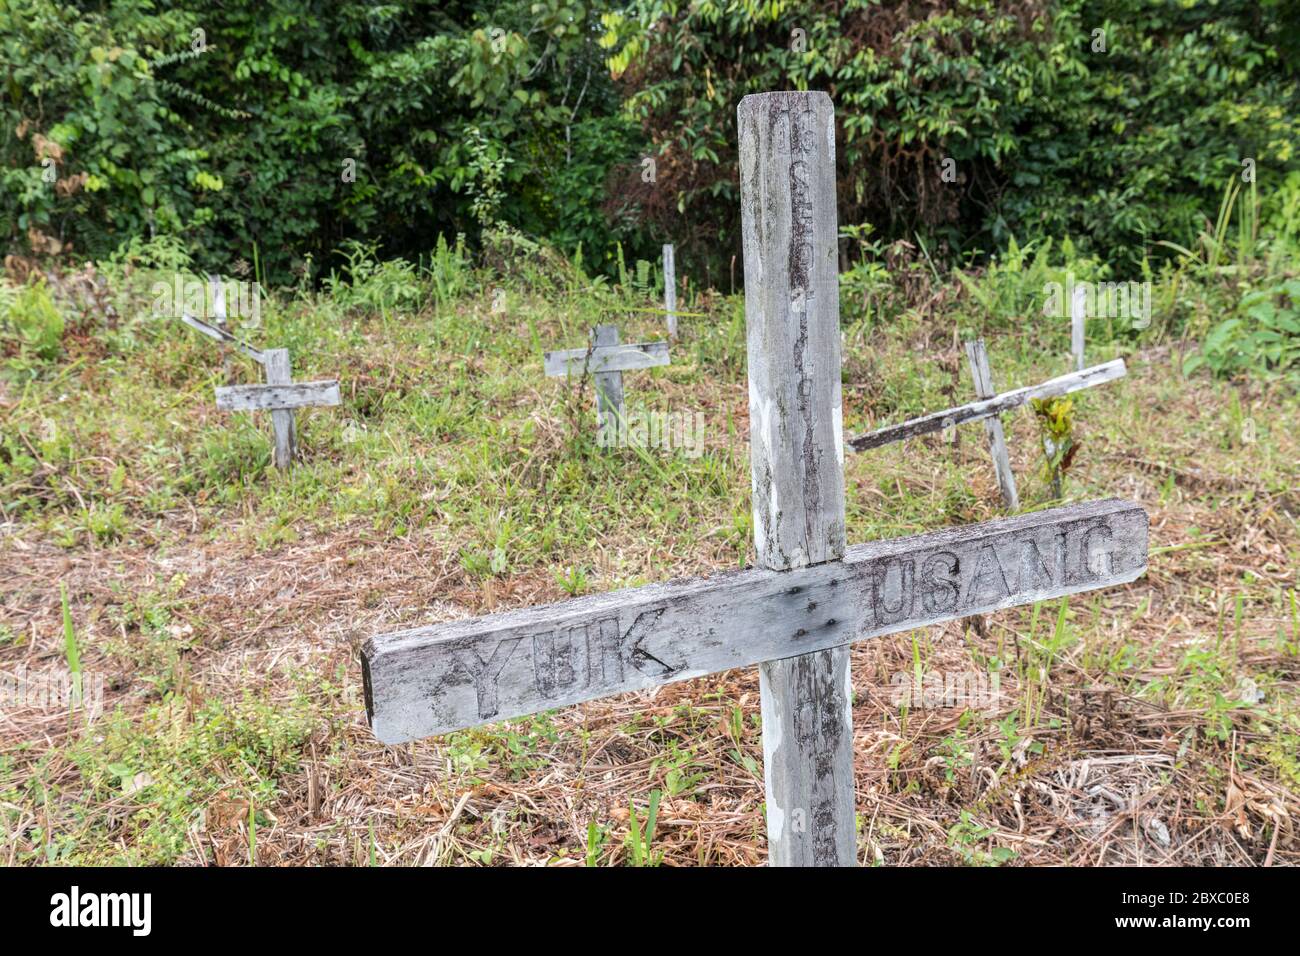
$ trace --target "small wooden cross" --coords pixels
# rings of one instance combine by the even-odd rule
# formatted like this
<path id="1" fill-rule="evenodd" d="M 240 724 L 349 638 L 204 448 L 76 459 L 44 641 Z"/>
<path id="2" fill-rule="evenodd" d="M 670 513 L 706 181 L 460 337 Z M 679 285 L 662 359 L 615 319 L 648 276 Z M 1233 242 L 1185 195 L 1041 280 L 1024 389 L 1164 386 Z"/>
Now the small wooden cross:
<path id="1" fill-rule="evenodd" d="M 590 335 L 592 344 L 589 348 L 553 351 L 544 353 L 545 374 L 550 377 L 565 377 L 576 374 L 591 373 L 595 382 L 598 424 L 603 430 L 612 416 L 611 425 L 617 425 L 617 419 L 623 416 L 624 398 L 622 375 L 625 371 L 670 365 L 669 342 L 656 342 L 633 344 L 620 344 L 618 326 L 606 324 L 595 326 Z"/>
<path id="2" fill-rule="evenodd" d="M 183 313 L 182 320 L 186 325 L 215 340 L 236 349 L 262 366 L 267 383 L 258 385 L 220 386 L 216 387 L 216 404 L 218 409 L 229 411 L 271 410 L 274 438 L 273 462 L 278 469 L 288 469 L 297 455 L 296 425 L 292 409 L 311 406 L 338 406 L 341 402 L 338 380 L 327 380 L 299 383 L 292 383 L 289 350 L 284 348 L 259 350 L 235 338 L 228 330 Z M 218 321 L 224 318 L 224 307 L 219 303 L 216 308 Z M 221 284 L 210 277 L 216 296 Z"/>
<path id="3" fill-rule="evenodd" d="M 996 394 L 984 341 L 978 339 L 964 343 L 978 401 L 926 415 L 849 439 L 847 444 L 851 451 L 865 451 L 895 442 L 970 422 L 984 420 L 999 487 L 1007 509 L 1014 512 L 1019 509 L 1018 496 L 999 415 L 1033 400 L 1059 396 L 1098 385 L 1126 376 L 1126 366 L 1122 359 L 1056 377 L 1039 384 Z"/>
<path id="4" fill-rule="evenodd" d="M 759 665 L 769 859 L 777 865 L 852 865 L 857 861 L 848 644 L 854 641 L 1131 581 L 1147 568 L 1148 520 L 1140 505 L 1116 500 L 1091 502 L 912 537 L 846 547 L 841 402 L 833 109 L 826 93 L 785 92 L 746 96 L 738 108 L 749 375 L 752 500 L 758 567 L 698 579 L 634 588 L 372 637 L 362 650 L 365 703 L 372 731 L 384 743 L 396 743 L 739 667 Z"/>
<path id="5" fill-rule="evenodd" d="M 229 411 L 271 410 L 275 446 L 273 460 L 277 468 L 286 470 L 297 456 L 296 428 L 293 409 L 314 406 L 338 406 L 341 402 L 339 384 L 337 379 L 292 383 L 288 348 L 264 350 L 265 384 L 216 387 L 216 404 L 218 409 Z"/>

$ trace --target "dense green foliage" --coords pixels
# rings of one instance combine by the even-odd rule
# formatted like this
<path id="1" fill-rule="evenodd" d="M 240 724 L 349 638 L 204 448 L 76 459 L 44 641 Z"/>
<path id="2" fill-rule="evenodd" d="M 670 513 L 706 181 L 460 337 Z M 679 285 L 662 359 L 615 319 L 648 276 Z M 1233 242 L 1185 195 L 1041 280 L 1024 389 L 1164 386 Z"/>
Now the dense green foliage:
<path id="1" fill-rule="evenodd" d="M 1150 3 L 1143 0 L 947 0 L 925 5 L 875 0 L 797 3 L 786 0 L 497 0 L 348 4 L 303 0 L 71 3 L 54 0 L 0 0 L 0 234 L 6 252 L 102 255 L 135 236 L 178 234 L 209 269 L 231 272 L 242 259 L 281 283 L 307 267 L 324 276 L 344 240 L 371 240 L 413 260 L 432 249 L 438 234 L 478 236 L 502 223 L 612 270 L 618 241 L 643 257 L 668 238 L 683 248 L 683 267 L 719 283 L 736 248 L 735 105 L 745 93 L 778 88 L 826 88 L 835 99 L 840 128 L 841 220 L 847 227 L 869 224 L 877 240 L 920 239 L 936 260 L 995 251 L 1009 239 L 1067 235 L 1111 262 L 1136 262 L 1158 240 L 1190 243 L 1225 185 L 1251 159 L 1263 190 L 1298 163 L 1297 0 Z M 653 182 L 645 175 L 644 157 L 657 163 Z"/>
<path id="2" fill-rule="evenodd" d="M 637 0 L 632 14 L 606 17 L 632 109 L 660 154 L 666 189 L 677 198 L 669 214 L 684 216 L 701 244 L 733 245 L 736 217 L 734 105 L 747 93 L 773 89 L 827 89 L 836 103 L 841 221 L 871 224 L 888 238 L 929 235 L 955 252 L 998 249 L 1008 238 L 1073 235 L 1087 240 L 1109 258 L 1140 258 L 1140 250 L 1161 238 L 1187 241 L 1213 206 L 1226 181 L 1250 157 L 1261 177 L 1294 166 L 1300 125 L 1295 72 L 1297 4 L 1241 2 L 1154 4 L 1131 0 L 1028 2 L 1001 0 L 946 0 L 925 6 L 867 0 L 822 3 Z M 653 201 L 642 204 L 651 214 L 664 208 Z"/>
<path id="3" fill-rule="evenodd" d="M 310 254 L 318 264 L 347 238 L 379 237 L 390 250 L 415 256 L 432 248 L 438 234 L 477 233 L 479 225 L 500 220 L 564 246 L 614 247 L 601 212 L 605 168 L 631 135 L 597 45 L 592 6 L 573 0 L 503 0 L 475 3 L 336 4 L 311 0 L 264 0 L 218 5 L 190 0 L 158 8 L 142 1 L 75 5 L 50 0 L 1 0 L 0 59 L 6 94 L 0 102 L 0 229 L 11 252 L 45 245 L 44 235 L 77 252 L 101 255 L 134 235 L 180 233 L 211 269 L 229 272 L 237 260 L 260 258 L 266 276 L 283 282 Z M 55 158 L 58 184 L 43 181 L 43 158 Z"/>

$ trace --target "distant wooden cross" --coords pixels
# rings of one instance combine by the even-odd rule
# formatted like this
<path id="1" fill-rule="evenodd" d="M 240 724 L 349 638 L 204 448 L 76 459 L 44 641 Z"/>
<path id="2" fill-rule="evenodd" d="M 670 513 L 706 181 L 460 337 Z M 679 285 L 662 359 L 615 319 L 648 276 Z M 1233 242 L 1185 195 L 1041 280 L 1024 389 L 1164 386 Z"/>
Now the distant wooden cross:
<path id="1" fill-rule="evenodd" d="M 741 667 L 759 665 L 769 858 L 776 865 L 853 865 L 857 860 L 848 644 L 855 641 L 1134 580 L 1147 568 L 1147 515 L 1137 504 L 1115 500 L 1091 502 L 912 537 L 846 547 L 841 404 L 833 108 L 826 93 L 784 92 L 747 96 L 738 107 L 749 379 L 752 500 L 758 567 L 698 579 L 639 587 L 376 636 L 362 651 L 365 702 L 372 730 L 381 741 L 392 744 Z"/>
<path id="2" fill-rule="evenodd" d="M 622 372 L 669 365 L 669 342 L 657 342 L 634 344 L 620 344 L 618 326 L 607 324 L 597 326 L 590 332 L 591 344 L 590 348 L 553 351 L 544 353 L 545 374 L 550 377 L 565 377 L 589 373 L 593 376 L 597 399 L 597 420 L 602 430 L 609 424 L 617 426 L 617 418 L 623 418 L 624 397 Z"/>
<path id="3" fill-rule="evenodd" d="M 224 292 L 224 288 L 218 276 L 208 275 L 209 287 L 213 304 L 212 308 L 214 324 L 210 324 L 185 312 L 181 314 L 182 321 L 191 328 L 212 339 L 236 350 L 260 364 L 265 364 L 265 353 L 235 337 L 227 328 Z"/>
<path id="4" fill-rule="evenodd" d="M 278 469 L 288 469 L 297 455 L 296 427 L 293 409 L 312 406 L 338 406 L 341 402 L 338 380 L 326 380 L 298 383 L 292 383 L 289 350 L 284 348 L 259 350 L 239 340 L 221 325 L 224 318 L 224 298 L 219 280 L 209 277 L 214 299 L 214 317 L 219 324 L 213 325 L 186 313 L 182 313 L 182 320 L 186 325 L 215 340 L 236 349 L 262 366 L 267 383 L 255 385 L 221 386 L 216 387 L 216 408 L 226 411 L 246 411 L 267 410 L 271 412 L 274 437 L 273 462 Z"/>
<path id="5" fill-rule="evenodd" d="M 929 414 L 849 439 L 847 445 L 852 451 L 865 451 L 895 442 L 943 430 L 963 423 L 984 420 L 997 479 L 1004 503 L 1010 511 L 1018 511 L 1019 505 L 1014 476 L 1011 470 L 1000 415 L 1032 400 L 1058 396 L 1098 385 L 1125 376 L 1127 367 L 1122 359 L 1056 377 L 1040 384 L 995 394 L 986 348 L 982 339 L 966 342 L 968 361 L 978 401 Z"/>

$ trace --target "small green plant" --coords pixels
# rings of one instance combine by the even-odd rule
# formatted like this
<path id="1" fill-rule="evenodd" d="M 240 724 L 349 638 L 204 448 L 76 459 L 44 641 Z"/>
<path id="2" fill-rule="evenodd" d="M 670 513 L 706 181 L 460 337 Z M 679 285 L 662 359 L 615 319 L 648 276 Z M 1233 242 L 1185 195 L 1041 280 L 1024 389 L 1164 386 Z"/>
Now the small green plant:
<path id="1" fill-rule="evenodd" d="M 577 596 L 586 592 L 590 586 L 590 581 L 586 572 L 580 567 L 574 566 L 567 569 L 558 570 L 555 575 L 557 584 L 570 596 Z"/>
<path id="2" fill-rule="evenodd" d="M 634 804 L 629 807 L 629 832 L 626 843 L 629 854 L 630 865 L 637 867 L 658 866 L 663 859 L 663 851 L 654 851 L 653 844 L 661 795 L 661 791 L 657 789 L 651 791 L 643 829 Z"/>
<path id="3" fill-rule="evenodd" d="M 1065 396 L 1032 400 L 1032 407 L 1039 425 L 1044 451 L 1044 479 L 1051 483 L 1054 498 L 1060 499 L 1063 495 L 1064 477 L 1080 446 L 1073 436 L 1075 422 L 1073 401 Z"/>
<path id="4" fill-rule="evenodd" d="M 63 317 L 45 285 L 43 281 L 23 286 L 9 304 L 6 314 L 0 316 L 0 339 L 17 343 L 20 357 L 16 364 L 23 366 L 54 361 L 59 356 L 65 327 Z"/>
<path id="5" fill-rule="evenodd" d="M 378 260 L 378 243 L 349 240 L 343 244 L 340 253 L 345 260 L 344 275 L 332 271 L 323 284 L 333 298 L 345 307 L 370 312 L 384 312 L 388 310 L 415 310 L 422 303 L 424 292 L 413 264 L 403 259 Z"/>
<path id="6" fill-rule="evenodd" d="M 997 866 L 1015 858 L 1015 851 L 1005 847 L 994 847 L 990 850 L 985 850 L 982 845 L 994 835 L 996 831 L 977 822 L 969 811 L 962 810 L 960 814 L 959 822 L 948 830 L 948 844 L 968 866 Z"/>
<path id="7" fill-rule="evenodd" d="M 60 588 L 62 619 L 65 647 L 65 657 L 71 674 L 76 675 L 81 673 L 80 655 L 68 599 L 66 583 L 61 581 Z"/>
<path id="8" fill-rule="evenodd" d="M 606 829 L 593 820 L 588 823 L 585 860 L 585 866 L 594 867 L 598 865 L 608 836 Z"/>
<path id="9" fill-rule="evenodd" d="M 1184 375 L 1204 366 L 1219 378 L 1252 372 L 1263 373 L 1278 373 L 1300 368 L 1300 280 L 1292 279 L 1270 287 L 1249 292 L 1241 299 L 1237 314 L 1216 324 L 1205 337 L 1198 351 L 1189 354 L 1183 364 Z"/>

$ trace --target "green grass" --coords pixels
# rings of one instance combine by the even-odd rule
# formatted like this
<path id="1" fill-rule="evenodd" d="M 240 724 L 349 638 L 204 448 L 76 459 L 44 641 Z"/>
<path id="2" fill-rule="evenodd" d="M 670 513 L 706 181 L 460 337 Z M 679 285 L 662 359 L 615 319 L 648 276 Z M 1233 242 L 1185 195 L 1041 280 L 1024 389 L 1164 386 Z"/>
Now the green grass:
<path id="1" fill-rule="evenodd" d="M 588 593 L 747 563 L 751 558 L 743 306 L 739 299 L 707 294 L 689 303 L 671 366 L 625 376 L 628 398 L 656 410 L 705 413 L 703 456 L 596 447 L 591 382 L 545 379 L 540 351 L 581 345 L 590 324 L 618 320 L 625 342 L 663 334 L 646 290 L 590 280 L 550 255 L 519 261 L 509 276 L 478 273 L 447 249 L 424 270 L 357 258 L 327 293 L 286 292 L 267 302 L 256 344 L 291 348 L 295 379 L 340 378 L 344 404 L 297 415 L 303 460 L 286 474 L 271 468 L 269 421 L 213 409 L 213 385 L 257 380 L 252 363 L 147 310 L 148 270 L 121 282 L 120 322 L 70 324 L 58 354 L 13 353 L 0 380 L 0 511 L 11 534 L 52 568 L 56 551 L 72 570 L 44 581 L 0 620 L 0 663 L 52 648 L 70 669 L 108 672 L 107 714 L 92 728 L 68 721 L 52 745 L 35 729 L 0 753 L 0 861 L 164 864 L 194 855 L 196 827 L 217 807 L 244 808 L 222 831 L 228 862 L 316 861 L 291 834 L 309 773 L 361 775 L 365 783 L 324 837 L 323 859 L 375 866 L 445 819 L 463 791 L 525 793 L 496 829 L 467 814 L 447 826 L 438 861 L 492 863 L 533 854 L 525 835 L 571 812 L 545 802 L 556 789 L 578 794 L 576 831 L 556 824 L 548 854 L 590 863 L 718 860 L 713 845 L 684 846 L 681 827 L 663 828 L 661 803 L 758 807 L 761 751 L 756 691 L 701 684 L 696 697 L 588 728 L 567 711 L 470 730 L 412 748 L 430 792 L 391 802 L 380 773 L 392 756 L 361 742 L 356 665 L 336 622 L 377 619 L 392 603 L 379 573 L 386 562 L 441 581 L 434 598 L 474 611 Z M 1178 351 L 1196 318 L 1272 275 L 1243 262 L 1228 281 L 1185 261 L 1158 286 L 1151 329 L 1097 328 L 1088 359 L 1128 358 L 1129 377 L 1075 396 L 1074 429 L 1082 449 L 1063 480 L 1066 499 L 1138 495 L 1153 513 L 1152 570 L 1139 586 L 998 614 L 983 635 L 920 631 L 873 644 L 883 674 L 957 667 L 999 670 L 1009 701 L 992 716 L 969 712 L 942 734 L 917 710 L 877 715 L 897 740 L 874 752 L 892 795 L 937 818 L 944 860 L 983 865 L 1023 861 L 999 837 L 1015 782 L 1067 762 L 1106 719 L 1094 709 L 1096 687 L 1172 713 L 1207 813 L 1222 811 L 1227 767 L 1294 790 L 1298 777 L 1296 469 L 1300 401 L 1286 376 L 1265 370 L 1245 380 L 1183 375 Z M 1096 267 L 1056 250 L 1015 257 L 951 287 L 938 313 L 884 295 L 868 274 L 845 278 L 844 425 L 852 432 L 968 400 L 971 386 L 952 330 L 982 330 L 999 389 L 1036 382 L 1068 369 L 1068 331 L 1022 312 L 1045 275 Z M 979 426 L 959 429 L 956 446 L 926 439 L 846 460 L 849 538 L 855 542 L 992 518 L 1001 512 Z M 281 598 L 255 584 L 295 550 L 334 540 L 356 583 L 344 595 L 280 611 Z M 1032 412 L 1004 416 L 1024 507 L 1052 501 Z M 591 755 L 640 768 L 602 799 L 582 796 L 605 785 Z M 862 836 L 901 854 L 909 830 L 895 817 Z M 414 624 L 446 612 L 422 602 L 394 610 Z M 736 829 L 753 846 L 753 819 Z"/>

